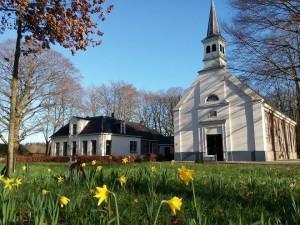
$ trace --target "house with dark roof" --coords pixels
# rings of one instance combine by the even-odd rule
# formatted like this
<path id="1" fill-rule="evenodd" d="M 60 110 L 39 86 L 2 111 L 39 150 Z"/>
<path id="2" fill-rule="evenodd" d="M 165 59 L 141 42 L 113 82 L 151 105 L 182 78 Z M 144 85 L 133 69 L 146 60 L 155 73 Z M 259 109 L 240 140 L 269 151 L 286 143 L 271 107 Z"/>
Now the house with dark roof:
<path id="1" fill-rule="evenodd" d="M 174 154 L 174 138 L 164 136 L 152 129 L 147 128 L 143 123 L 126 122 L 113 117 L 101 116 L 96 117 L 72 117 L 68 124 L 62 127 L 51 136 L 51 156 L 58 156 L 85 155 L 90 156 L 94 155 L 101 156 L 110 155 L 123 156 L 131 154 L 137 155 L 141 155 L 149 153 L 161 154 L 167 158 L 171 158 Z"/>

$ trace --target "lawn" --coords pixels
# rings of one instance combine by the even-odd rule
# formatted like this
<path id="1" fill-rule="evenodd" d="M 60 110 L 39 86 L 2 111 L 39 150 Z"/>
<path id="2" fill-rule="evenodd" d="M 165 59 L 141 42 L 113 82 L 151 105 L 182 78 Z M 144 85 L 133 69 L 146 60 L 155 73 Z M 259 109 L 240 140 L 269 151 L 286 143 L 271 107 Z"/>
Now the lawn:
<path id="1" fill-rule="evenodd" d="M 14 185 L 11 190 L 4 188 L 4 184 L 0 186 L 1 195 L 0 224 L 65 224 L 72 225 L 117 224 L 116 207 L 114 195 L 110 194 L 107 202 L 97 205 L 98 201 L 94 196 L 96 187 L 102 187 L 106 185 L 109 190 L 115 194 L 118 207 L 120 224 L 137 225 L 153 225 L 161 200 L 168 200 L 175 196 L 182 199 L 182 208 L 173 215 L 168 204 L 163 203 L 156 223 L 162 225 L 175 224 L 191 225 L 196 224 L 218 225 L 239 224 L 245 225 L 260 224 L 286 224 L 293 225 L 300 224 L 300 167 L 292 166 L 235 165 L 215 164 L 153 163 L 139 163 L 116 165 L 103 164 L 101 169 L 95 165 L 87 164 L 84 168 L 87 176 L 84 180 L 80 175 L 69 179 L 68 164 L 33 163 L 29 165 L 29 172 L 27 176 L 22 169 L 23 164 L 18 164 L 15 178 L 22 178 L 22 183 L 18 187 Z M 193 171 L 193 182 L 190 181 L 187 186 L 178 176 L 178 170 L 182 165 Z M 70 199 L 69 203 L 62 208 L 59 203 L 59 197 L 63 195 Z M 120 176 L 126 176 L 126 184 L 122 187 L 119 182 Z M 57 177 L 61 176 L 65 179 L 59 184 Z M 196 204 L 193 196 L 192 183 L 194 185 Z"/>

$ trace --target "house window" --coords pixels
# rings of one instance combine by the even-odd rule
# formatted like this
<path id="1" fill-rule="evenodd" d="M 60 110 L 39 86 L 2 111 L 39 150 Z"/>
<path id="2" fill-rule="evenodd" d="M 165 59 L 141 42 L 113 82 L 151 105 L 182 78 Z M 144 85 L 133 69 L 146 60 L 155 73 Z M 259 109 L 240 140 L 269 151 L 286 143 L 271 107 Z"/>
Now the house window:
<path id="1" fill-rule="evenodd" d="M 88 142 L 87 141 L 83 141 L 82 143 L 83 147 L 83 155 L 87 155 L 88 153 Z"/>
<path id="2" fill-rule="evenodd" d="M 213 111 L 209 112 L 209 118 L 216 118 L 217 116 L 217 111 Z"/>
<path id="3" fill-rule="evenodd" d="M 130 141 L 130 153 L 137 153 L 137 141 Z"/>
<path id="4" fill-rule="evenodd" d="M 60 142 L 56 143 L 56 155 L 59 156 L 60 147 L 60 143 L 58 143 Z"/>
<path id="5" fill-rule="evenodd" d="M 96 155 L 96 142 L 97 144 L 96 140 L 92 140 L 92 155 Z"/>
<path id="6" fill-rule="evenodd" d="M 76 147 L 76 142 L 73 142 L 72 149 L 72 155 L 75 156 L 76 154 L 76 149 L 77 145 Z"/>
<path id="7" fill-rule="evenodd" d="M 216 44 L 213 44 L 212 47 L 212 52 L 214 52 L 218 49 L 215 48 L 217 48 Z"/>
<path id="8" fill-rule="evenodd" d="M 74 135 L 78 134 L 77 133 L 77 124 L 73 124 L 72 130 L 73 128 L 72 133 Z"/>
<path id="9" fill-rule="evenodd" d="M 67 152 L 68 144 L 67 142 L 64 142 L 63 147 L 63 156 L 67 156 Z"/>
<path id="10" fill-rule="evenodd" d="M 208 96 L 206 101 L 209 102 L 219 101 L 219 97 L 216 95 L 213 94 Z"/>
<path id="11" fill-rule="evenodd" d="M 210 53 L 211 51 L 211 50 L 210 46 L 207 46 L 206 49 L 206 53 Z"/>

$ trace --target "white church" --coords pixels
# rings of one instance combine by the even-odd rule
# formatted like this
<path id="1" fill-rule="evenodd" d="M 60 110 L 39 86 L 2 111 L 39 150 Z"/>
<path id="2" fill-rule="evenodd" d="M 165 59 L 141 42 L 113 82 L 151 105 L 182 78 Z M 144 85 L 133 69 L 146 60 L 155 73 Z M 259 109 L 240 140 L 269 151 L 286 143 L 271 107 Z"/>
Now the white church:
<path id="1" fill-rule="evenodd" d="M 204 68 L 199 73 L 192 85 L 186 92 L 174 110 L 175 116 L 174 120 L 175 128 L 175 160 L 182 161 L 206 160 L 231 161 L 267 161 L 297 159 L 295 130 L 296 122 L 286 116 L 267 103 L 264 98 L 227 71 L 226 62 L 226 53 L 225 49 L 226 41 L 222 36 L 216 14 L 214 1 L 212 1 L 208 26 L 207 37 L 202 41 L 204 48 Z"/>

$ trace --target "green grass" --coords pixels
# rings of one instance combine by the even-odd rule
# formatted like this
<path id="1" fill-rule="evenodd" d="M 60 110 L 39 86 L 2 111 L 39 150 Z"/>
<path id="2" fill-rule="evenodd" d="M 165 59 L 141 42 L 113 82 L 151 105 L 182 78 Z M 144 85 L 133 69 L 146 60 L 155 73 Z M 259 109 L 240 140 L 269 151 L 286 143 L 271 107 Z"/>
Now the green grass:
<path id="1" fill-rule="evenodd" d="M 159 218 L 159 224 L 163 225 L 172 224 L 182 224 L 187 225 L 198 224 L 217 225 L 240 224 L 244 225 L 261 224 L 284 224 L 293 225 L 300 224 L 300 167 L 296 166 L 233 165 L 215 164 L 189 164 L 177 163 L 173 166 L 169 163 L 145 163 L 121 165 L 104 165 L 101 173 L 94 174 L 95 167 L 87 166 L 86 171 L 89 179 L 74 178 L 69 180 L 68 164 L 38 163 L 30 164 L 29 175 L 24 175 L 21 169 L 22 164 L 17 165 L 16 177 L 22 178 L 23 182 L 21 186 L 10 191 L 5 191 L 0 187 L 3 202 L 16 202 L 15 212 L 16 218 L 14 224 L 49 224 L 55 212 L 54 208 L 58 208 L 57 203 L 58 196 L 64 195 L 70 198 L 70 202 L 65 208 L 59 208 L 58 224 L 79 225 L 109 224 L 109 220 L 115 225 L 115 207 L 111 197 L 108 204 L 98 207 L 92 191 L 98 186 L 107 185 L 110 190 L 116 193 L 120 215 L 121 224 L 136 225 L 149 225 L 153 224 L 156 212 L 161 201 L 176 196 L 182 198 L 183 204 L 180 212 L 176 216 L 172 216 L 167 205 L 163 205 Z M 201 218 L 196 222 L 195 211 L 192 204 L 193 197 L 191 186 L 187 186 L 179 180 L 177 169 L 183 165 L 194 170 L 194 182 L 199 214 Z M 122 175 L 126 175 L 127 183 L 125 189 L 121 188 L 116 179 Z M 51 192 L 51 196 L 41 196 L 39 189 L 44 188 Z M 58 175 L 65 176 L 65 182 L 61 185 L 57 184 L 56 179 Z M 150 167 L 154 165 L 157 169 L 156 174 L 151 173 Z M 51 168 L 52 172 L 48 173 L 47 168 Z M 5 204 L 2 203 L 2 211 Z"/>

